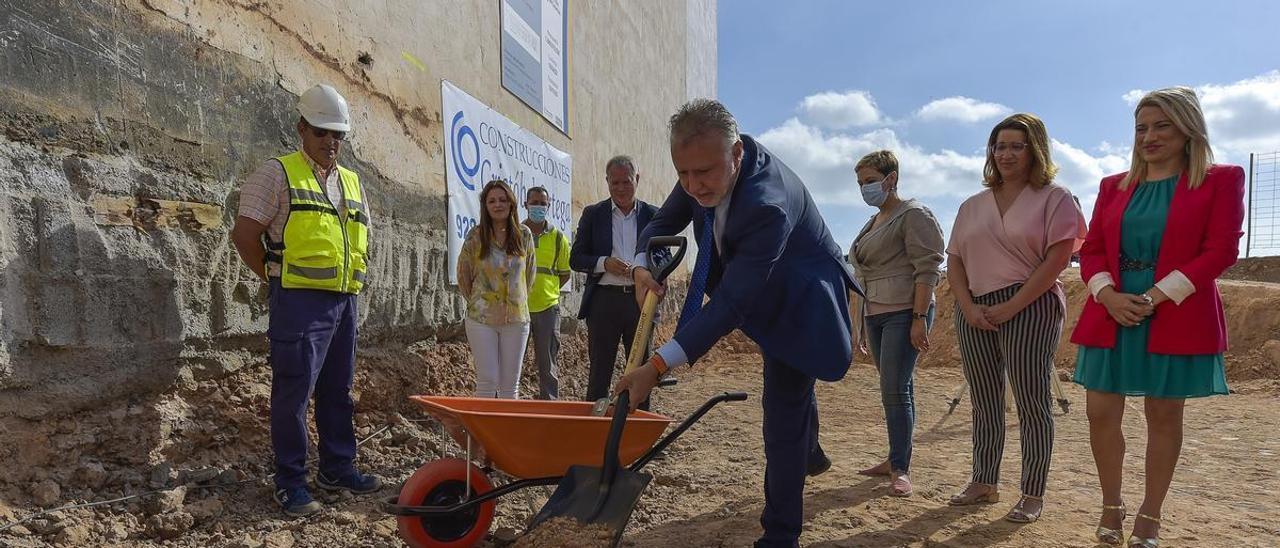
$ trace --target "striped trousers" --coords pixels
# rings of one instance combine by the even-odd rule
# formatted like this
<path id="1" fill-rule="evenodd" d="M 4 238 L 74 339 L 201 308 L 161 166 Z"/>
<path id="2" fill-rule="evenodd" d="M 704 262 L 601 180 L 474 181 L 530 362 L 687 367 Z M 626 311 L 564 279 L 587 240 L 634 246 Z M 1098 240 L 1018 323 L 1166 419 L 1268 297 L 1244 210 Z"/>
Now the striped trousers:
<path id="1" fill-rule="evenodd" d="M 957 306 L 955 318 L 964 376 L 970 388 L 972 408 L 973 465 L 972 482 L 997 486 L 1005 439 L 1005 385 L 1006 373 L 1014 395 L 1018 416 L 1022 456 L 1021 493 L 1038 497 L 1043 496 L 1049 470 L 1054 438 L 1051 386 L 1053 370 L 1053 357 L 1061 335 L 1064 313 L 1062 301 L 1053 291 L 1047 291 L 1010 320 L 998 326 L 998 331 L 981 330 L 968 325 Z M 1011 299 L 1022 285 L 1016 284 L 973 298 L 977 305 L 991 306 Z"/>

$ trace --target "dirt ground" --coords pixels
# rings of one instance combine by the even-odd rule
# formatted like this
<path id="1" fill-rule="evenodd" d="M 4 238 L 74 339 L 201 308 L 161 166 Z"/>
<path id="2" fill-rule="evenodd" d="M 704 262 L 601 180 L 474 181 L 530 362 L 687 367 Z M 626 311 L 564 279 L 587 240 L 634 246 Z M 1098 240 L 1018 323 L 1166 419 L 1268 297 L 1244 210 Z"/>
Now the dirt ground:
<path id="1" fill-rule="evenodd" d="M 1280 283 L 1280 256 L 1271 256 L 1269 257 L 1254 257 L 1241 259 L 1222 276 L 1229 279 L 1267 282 L 1272 283 Z"/>
<path id="2" fill-rule="evenodd" d="M 186 381 L 166 393 L 114 402 L 88 412 L 36 422 L 0 418 L 0 546 L 339 547 L 400 545 L 395 519 L 380 512 L 378 500 L 398 493 L 398 485 L 423 463 L 460 450 L 405 399 L 413 393 L 467 394 L 473 375 L 465 342 L 452 338 L 399 345 L 386 342 L 362 352 L 356 382 L 359 465 L 388 481 L 381 494 L 357 497 L 317 494 L 326 510 L 305 520 L 285 519 L 270 500 L 268 418 L 269 370 L 264 362 L 215 381 Z M 1064 381 L 1071 412 L 1058 417 L 1056 444 L 1044 519 L 1018 527 L 999 519 L 1015 499 L 1019 469 L 1016 421 L 1011 413 L 1000 504 L 952 509 L 944 501 L 968 479 L 970 457 L 968 401 L 948 416 L 946 402 L 960 383 L 945 287 L 932 350 L 917 369 L 917 426 L 912 475 L 917 494 L 908 499 L 889 498 L 887 482 L 854 474 L 884 457 L 886 444 L 875 370 L 859 362 L 840 383 L 818 383 L 823 445 L 834 462 L 832 470 L 807 484 L 805 546 L 1090 546 L 1100 502 L 1088 441 L 1082 390 Z M 1165 510 L 1162 546 L 1280 546 L 1280 284 L 1223 282 L 1233 346 L 1228 355 L 1231 396 L 1192 401 L 1188 406 L 1184 451 Z M 696 368 L 680 372 L 680 384 L 655 397 L 655 410 L 680 419 L 720 391 L 742 390 L 753 397 L 715 409 L 647 469 L 654 474 L 624 536 L 623 546 L 749 546 L 759 533 L 763 456 L 760 437 L 760 363 L 753 344 L 739 334 L 722 341 Z M 487 547 L 513 544 L 552 489 L 538 487 L 501 498 Z M 1141 401 L 1131 400 L 1125 422 L 1129 439 L 1125 494 L 1131 508 L 1140 503 L 1144 440 Z M 585 382 L 585 340 L 582 330 L 562 340 L 562 390 L 567 398 L 581 397 Z M 1065 342 L 1057 364 L 1065 379 L 1075 352 Z M 47 513 L 39 510 L 120 498 L 119 502 Z M 1077 308 L 1083 289 L 1068 283 L 1069 308 Z M 526 367 L 523 392 L 536 388 L 532 372 Z"/>

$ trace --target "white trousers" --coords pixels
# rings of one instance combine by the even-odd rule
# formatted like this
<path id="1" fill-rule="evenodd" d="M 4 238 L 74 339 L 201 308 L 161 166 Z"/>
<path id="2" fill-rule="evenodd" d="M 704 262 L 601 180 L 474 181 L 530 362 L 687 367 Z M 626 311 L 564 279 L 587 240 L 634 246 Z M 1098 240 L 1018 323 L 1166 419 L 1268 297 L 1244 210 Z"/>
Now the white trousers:
<path id="1" fill-rule="evenodd" d="M 472 353 L 476 371 L 476 383 L 475 396 L 480 397 L 493 397 L 509 399 L 517 399 L 522 364 L 530 333 L 530 326 L 529 322 L 493 326 L 466 319 L 465 329 Z"/>

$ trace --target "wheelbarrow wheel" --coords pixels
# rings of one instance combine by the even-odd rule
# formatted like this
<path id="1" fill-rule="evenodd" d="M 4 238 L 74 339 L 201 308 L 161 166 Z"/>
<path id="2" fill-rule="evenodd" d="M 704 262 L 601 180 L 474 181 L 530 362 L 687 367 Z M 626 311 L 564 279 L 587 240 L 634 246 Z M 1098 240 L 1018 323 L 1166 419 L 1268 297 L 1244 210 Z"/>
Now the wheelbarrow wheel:
<path id="1" fill-rule="evenodd" d="M 398 498 L 398 504 L 410 506 L 450 506 L 463 502 L 468 473 L 470 477 L 471 497 L 485 493 L 492 489 L 491 483 L 479 468 L 462 459 L 450 458 L 429 462 L 418 469 L 405 483 Z M 461 547 L 474 546 L 484 539 L 493 520 L 496 501 L 490 500 L 461 512 L 433 517 L 402 516 L 397 518 L 400 535 L 413 548 Z"/>

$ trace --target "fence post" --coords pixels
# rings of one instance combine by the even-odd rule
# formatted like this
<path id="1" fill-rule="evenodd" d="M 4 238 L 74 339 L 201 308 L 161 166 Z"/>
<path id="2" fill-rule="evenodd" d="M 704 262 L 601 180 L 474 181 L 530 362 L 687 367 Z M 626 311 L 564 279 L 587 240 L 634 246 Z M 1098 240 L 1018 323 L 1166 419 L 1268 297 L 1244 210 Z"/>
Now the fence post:
<path id="1" fill-rule="evenodd" d="M 1250 153 L 1249 160 L 1249 164 L 1248 195 L 1246 203 L 1246 212 L 1248 216 L 1248 229 L 1246 233 L 1246 238 L 1245 259 L 1250 257 L 1251 240 L 1254 230 L 1253 197 L 1254 165 L 1254 153 Z"/>

